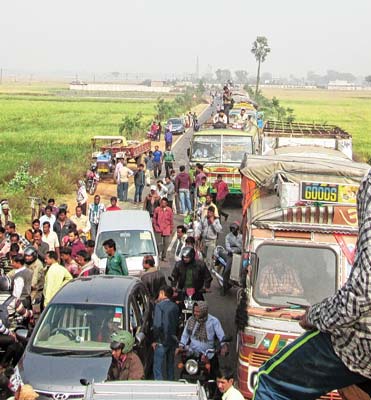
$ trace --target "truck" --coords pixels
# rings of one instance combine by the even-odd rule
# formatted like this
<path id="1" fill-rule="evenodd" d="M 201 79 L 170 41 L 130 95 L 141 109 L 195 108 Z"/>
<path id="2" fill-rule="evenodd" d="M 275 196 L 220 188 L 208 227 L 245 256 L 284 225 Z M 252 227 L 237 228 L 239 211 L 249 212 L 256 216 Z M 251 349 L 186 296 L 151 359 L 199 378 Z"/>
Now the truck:
<path id="1" fill-rule="evenodd" d="M 190 147 L 187 152 L 189 158 L 191 175 L 194 175 L 196 163 L 201 163 L 204 167 L 204 172 L 207 177 L 207 182 L 211 189 L 212 194 L 215 190 L 211 187 L 219 174 L 223 175 L 223 178 L 228 185 L 230 194 L 241 194 L 241 180 L 239 171 L 239 167 L 245 154 L 254 154 L 257 149 L 258 143 L 257 129 L 249 132 L 239 129 L 233 129 L 231 125 L 227 125 L 226 128 L 218 129 L 213 128 L 212 124 L 206 122 L 198 132 L 194 132 L 191 140 Z"/>
<path id="2" fill-rule="evenodd" d="M 138 166 L 141 161 L 141 158 L 143 154 L 151 150 L 151 142 L 147 140 L 142 141 L 134 140 L 128 140 L 123 136 L 95 136 L 91 138 L 92 148 L 92 164 L 96 165 L 97 172 L 101 175 L 112 173 L 115 167 L 116 162 L 118 158 L 123 158 L 127 161 L 131 160 L 137 163 Z"/>
<path id="3" fill-rule="evenodd" d="M 369 165 L 352 161 L 348 156 L 348 145 L 336 150 L 330 146 L 301 145 L 276 148 L 267 155 L 246 155 L 240 167 L 242 180 L 241 187 L 243 194 L 243 250 L 241 268 L 232 268 L 231 278 L 239 281 L 243 288 L 239 291 L 237 311 L 241 317 L 238 329 L 238 386 L 245 398 L 252 398 L 259 368 L 269 358 L 304 332 L 297 321 L 304 312 L 304 307 L 314 304 L 335 293 L 345 282 L 352 267 L 358 231 L 356 196 L 360 182 L 369 169 Z M 330 400 L 341 400 L 340 395 L 335 391 L 320 398 Z M 345 138 L 339 138 L 339 143 Z"/>

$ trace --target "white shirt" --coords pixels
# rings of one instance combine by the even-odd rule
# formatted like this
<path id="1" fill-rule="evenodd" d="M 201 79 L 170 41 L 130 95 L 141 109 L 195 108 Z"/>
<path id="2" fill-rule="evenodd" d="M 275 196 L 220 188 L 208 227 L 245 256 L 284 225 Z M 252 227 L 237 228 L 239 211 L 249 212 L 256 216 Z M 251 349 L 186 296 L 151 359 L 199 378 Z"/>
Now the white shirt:
<path id="1" fill-rule="evenodd" d="M 52 231 L 54 230 L 53 227 L 56 220 L 56 219 L 55 215 L 52 214 L 50 218 L 45 214 L 40 219 L 40 224 L 41 230 L 44 222 L 49 222 L 50 224 L 50 230 Z"/>
<path id="2" fill-rule="evenodd" d="M 17 277 L 18 273 L 26 269 L 26 267 L 24 266 L 15 271 L 14 282 L 13 290 L 12 295 L 17 299 L 19 299 L 21 296 L 23 291 L 24 285 L 24 279 L 21 277 Z"/>
<path id="3" fill-rule="evenodd" d="M 244 400 L 244 398 L 242 394 L 232 385 L 222 396 L 222 400 Z"/>
<path id="4" fill-rule="evenodd" d="M 57 247 L 61 247 L 59 245 L 59 240 L 57 235 L 54 231 L 50 231 L 47 237 L 44 232 L 42 236 L 42 241 L 46 242 L 49 246 L 49 251 L 55 251 L 56 246 Z"/>

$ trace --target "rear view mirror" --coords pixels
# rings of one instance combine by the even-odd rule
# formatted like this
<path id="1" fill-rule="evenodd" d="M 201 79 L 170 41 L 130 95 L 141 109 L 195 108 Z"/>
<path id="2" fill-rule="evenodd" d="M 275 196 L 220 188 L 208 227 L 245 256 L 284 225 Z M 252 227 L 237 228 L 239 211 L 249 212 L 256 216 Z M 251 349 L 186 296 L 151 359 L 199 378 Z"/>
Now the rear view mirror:
<path id="1" fill-rule="evenodd" d="M 22 340 L 26 340 L 28 337 L 28 330 L 26 329 L 17 329 L 16 332 L 17 339 L 18 337 L 22 342 Z"/>
<path id="2" fill-rule="evenodd" d="M 146 337 L 144 333 L 142 332 L 138 332 L 140 333 L 136 334 L 135 338 L 138 345 L 142 343 L 145 339 Z"/>

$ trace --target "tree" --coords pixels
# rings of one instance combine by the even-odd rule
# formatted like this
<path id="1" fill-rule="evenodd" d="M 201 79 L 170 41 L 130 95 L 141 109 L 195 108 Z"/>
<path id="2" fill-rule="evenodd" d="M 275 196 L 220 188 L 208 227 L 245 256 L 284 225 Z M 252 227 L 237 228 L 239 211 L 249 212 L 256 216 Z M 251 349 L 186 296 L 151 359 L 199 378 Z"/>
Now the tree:
<path id="1" fill-rule="evenodd" d="M 230 70 L 226 69 L 219 69 L 215 72 L 217 80 L 217 81 L 222 84 L 224 84 L 231 80 L 232 76 Z"/>
<path id="2" fill-rule="evenodd" d="M 244 70 L 236 70 L 235 73 L 235 75 L 237 83 L 242 84 L 246 84 L 248 80 L 248 72 Z"/>
<path id="3" fill-rule="evenodd" d="M 158 98 L 155 107 L 156 116 L 155 118 L 160 122 L 172 116 L 173 110 L 173 106 L 171 102 L 166 101 L 162 98 Z"/>
<path id="4" fill-rule="evenodd" d="M 261 63 L 263 63 L 266 59 L 267 55 L 269 54 L 271 50 L 268 45 L 268 41 L 266 37 L 262 36 L 258 36 L 254 42 L 251 51 L 254 55 L 258 64 L 257 76 L 256 83 L 256 87 L 255 92 L 257 93 L 259 88 Z"/>
<path id="5" fill-rule="evenodd" d="M 132 139 L 132 138 L 135 133 L 139 133 L 142 129 L 142 116 L 143 116 L 141 112 L 138 112 L 135 116 L 131 116 L 125 115 L 123 118 L 121 123 L 119 127 L 119 133 L 120 135 L 124 133 L 127 139 Z"/>
<path id="6" fill-rule="evenodd" d="M 370 85 L 371 85 L 371 75 L 369 75 L 365 77 L 365 81 Z"/>

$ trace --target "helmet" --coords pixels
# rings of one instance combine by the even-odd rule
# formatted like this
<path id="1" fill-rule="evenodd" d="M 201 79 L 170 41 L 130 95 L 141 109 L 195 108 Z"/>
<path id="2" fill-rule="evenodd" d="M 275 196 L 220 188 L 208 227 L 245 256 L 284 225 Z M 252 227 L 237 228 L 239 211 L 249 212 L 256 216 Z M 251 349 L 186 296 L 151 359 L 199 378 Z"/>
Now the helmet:
<path id="1" fill-rule="evenodd" d="M 32 259 L 30 260 L 26 260 L 25 258 L 25 263 L 29 265 L 33 263 L 37 258 L 37 253 L 36 249 L 32 246 L 28 246 L 24 251 L 24 256 L 32 256 Z"/>
<path id="2" fill-rule="evenodd" d="M 10 292 L 12 284 L 11 283 L 11 279 L 7 276 L 1 276 L 0 279 L 0 292 Z"/>
<path id="3" fill-rule="evenodd" d="M 118 330 L 118 331 L 112 334 L 111 336 L 111 340 L 110 347 L 112 350 L 121 349 L 123 353 L 129 353 L 133 348 L 135 341 L 134 337 L 131 334 L 131 333 L 125 330 Z"/>
<path id="4" fill-rule="evenodd" d="M 181 251 L 181 258 L 184 262 L 183 258 L 185 257 L 189 257 L 191 263 L 195 258 L 195 252 L 194 248 L 189 246 L 185 246 Z"/>
<path id="5" fill-rule="evenodd" d="M 230 232 L 235 233 L 237 233 L 238 232 L 240 227 L 238 222 L 233 222 L 230 226 Z"/>

